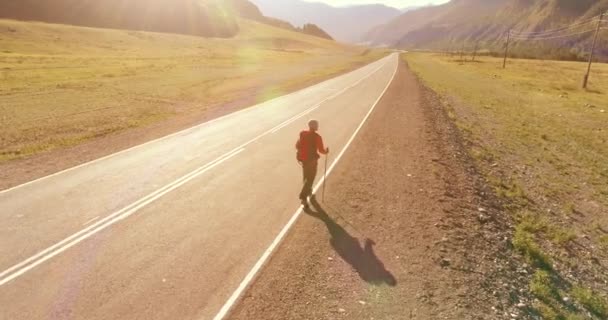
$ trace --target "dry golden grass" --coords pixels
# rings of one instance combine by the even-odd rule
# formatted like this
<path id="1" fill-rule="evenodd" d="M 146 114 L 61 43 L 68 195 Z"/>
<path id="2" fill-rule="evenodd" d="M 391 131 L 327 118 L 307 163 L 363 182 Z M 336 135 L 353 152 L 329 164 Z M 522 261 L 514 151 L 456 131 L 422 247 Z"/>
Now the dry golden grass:
<path id="1" fill-rule="evenodd" d="M 384 53 L 380 51 L 367 52 L 364 48 L 348 46 L 244 20 L 240 21 L 241 33 L 234 39 L 212 39 L 166 34 L 86 28 L 49 24 L 0 20 L 0 162 L 21 158 L 45 151 L 75 145 L 93 138 L 161 121 L 176 115 L 200 114 L 210 107 L 252 96 L 254 101 L 260 102 L 295 89 L 302 85 L 334 75 L 380 57 Z"/>
<path id="2" fill-rule="evenodd" d="M 471 153 L 480 168 L 513 215 L 517 225 L 513 241 L 514 246 L 538 271 L 530 284 L 531 292 L 540 300 L 535 306 L 537 312 L 547 319 L 577 319 L 589 313 L 593 319 L 604 319 L 608 314 L 608 266 L 594 261 L 608 261 L 608 253 L 602 244 L 608 235 L 608 94 L 608 64 L 594 64 L 588 91 L 581 88 L 583 75 L 587 67 L 586 63 L 530 60 L 510 60 L 506 70 L 502 70 L 502 59 L 484 57 L 477 63 L 462 63 L 441 55 L 429 54 L 409 54 L 405 57 L 414 71 L 431 87 L 444 97 L 444 103 L 471 144 Z M 563 297 L 573 298 L 571 303 L 564 303 Z"/>

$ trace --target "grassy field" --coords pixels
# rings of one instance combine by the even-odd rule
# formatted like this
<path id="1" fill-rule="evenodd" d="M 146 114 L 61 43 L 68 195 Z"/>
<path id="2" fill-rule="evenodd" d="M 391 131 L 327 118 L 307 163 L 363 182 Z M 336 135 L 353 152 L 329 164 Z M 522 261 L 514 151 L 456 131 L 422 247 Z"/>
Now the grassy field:
<path id="1" fill-rule="evenodd" d="M 44 151 L 72 146 L 94 138 L 136 127 L 146 126 L 172 117 L 203 113 L 207 109 L 226 103 L 242 100 L 260 102 L 381 57 L 383 52 L 348 46 L 244 20 L 240 21 L 241 32 L 236 39 L 212 39 L 166 34 L 85 28 L 49 24 L 0 20 L 0 143 L 0 163 L 29 156 Z"/>
<path id="2" fill-rule="evenodd" d="M 506 209 L 517 223 L 513 238 L 514 248 L 527 259 L 536 271 L 529 284 L 530 292 L 537 298 L 532 311 L 547 319 L 608 319 L 608 91 L 608 64 L 594 64 L 588 91 L 581 89 L 582 77 L 587 68 L 585 63 L 530 60 L 510 60 L 506 70 L 502 69 L 502 59 L 482 57 L 478 62 L 462 62 L 436 54 L 410 53 L 405 59 L 426 84 L 440 94 L 446 107 L 470 144 L 470 152 L 482 172 L 504 202 Z"/>

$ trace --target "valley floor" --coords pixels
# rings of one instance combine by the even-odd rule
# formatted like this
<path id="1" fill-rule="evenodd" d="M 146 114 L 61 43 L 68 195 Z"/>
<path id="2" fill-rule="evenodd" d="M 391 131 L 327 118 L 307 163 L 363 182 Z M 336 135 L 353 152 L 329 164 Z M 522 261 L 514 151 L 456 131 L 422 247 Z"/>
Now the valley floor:
<path id="1" fill-rule="evenodd" d="M 385 51 L 345 45 L 272 27 L 246 20 L 241 21 L 242 32 L 235 39 L 213 39 L 156 33 L 98 29 L 0 19 L 0 79 L 3 84 L 0 89 L 0 189 L 8 188 L 192 126 L 217 117 L 288 93 L 336 76 L 385 56 Z"/>

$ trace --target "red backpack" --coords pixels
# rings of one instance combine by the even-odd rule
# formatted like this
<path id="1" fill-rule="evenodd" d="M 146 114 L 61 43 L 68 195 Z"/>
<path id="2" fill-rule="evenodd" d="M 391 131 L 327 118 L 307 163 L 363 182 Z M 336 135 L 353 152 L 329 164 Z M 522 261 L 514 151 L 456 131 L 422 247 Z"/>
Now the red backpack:
<path id="1" fill-rule="evenodd" d="M 316 143 L 317 139 L 316 138 L 317 134 L 315 132 L 307 131 L 302 131 L 300 134 L 299 139 L 296 144 L 296 148 L 297 152 L 296 157 L 298 162 L 303 162 L 310 159 L 314 159 L 318 158 L 316 151 L 317 148 Z"/>

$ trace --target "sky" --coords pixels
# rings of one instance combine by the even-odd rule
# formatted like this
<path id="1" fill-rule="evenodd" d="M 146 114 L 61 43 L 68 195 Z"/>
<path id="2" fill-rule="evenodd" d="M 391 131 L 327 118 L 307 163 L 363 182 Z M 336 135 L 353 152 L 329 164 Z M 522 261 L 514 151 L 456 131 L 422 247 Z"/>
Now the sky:
<path id="1" fill-rule="evenodd" d="M 397 8 L 403 8 L 411 6 L 421 6 L 431 4 L 441 4 L 449 1 L 447 0 L 306 0 L 313 2 L 323 2 L 331 5 L 338 6 L 345 6 L 362 4 L 375 3 L 380 3 Z"/>

